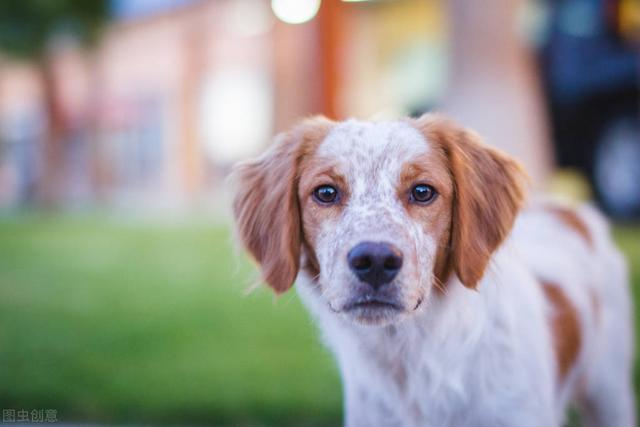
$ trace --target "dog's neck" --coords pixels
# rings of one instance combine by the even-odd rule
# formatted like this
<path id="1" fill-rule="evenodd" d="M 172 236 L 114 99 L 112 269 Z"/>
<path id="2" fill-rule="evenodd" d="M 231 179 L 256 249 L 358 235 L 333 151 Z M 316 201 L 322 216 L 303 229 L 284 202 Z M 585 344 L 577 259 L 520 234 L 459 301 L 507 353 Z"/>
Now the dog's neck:
<path id="1" fill-rule="evenodd" d="M 468 363 L 476 353 L 481 354 L 490 344 L 491 338 L 486 336 L 486 323 L 492 321 L 491 313 L 486 304 L 486 294 L 467 289 L 454 278 L 448 285 L 446 294 L 432 295 L 420 310 L 397 324 L 382 327 L 358 325 L 330 310 L 316 294 L 318 286 L 303 275 L 298 279 L 298 291 L 302 299 L 319 322 L 324 340 L 335 354 L 343 379 L 347 418 L 361 405 L 380 409 L 376 417 L 388 416 L 391 421 L 402 414 L 402 423 L 419 425 L 424 422 L 424 412 L 434 410 L 424 408 L 423 401 L 429 401 L 435 405 L 440 401 L 455 399 L 461 402 L 469 398 L 465 386 L 472 367 Z"/>

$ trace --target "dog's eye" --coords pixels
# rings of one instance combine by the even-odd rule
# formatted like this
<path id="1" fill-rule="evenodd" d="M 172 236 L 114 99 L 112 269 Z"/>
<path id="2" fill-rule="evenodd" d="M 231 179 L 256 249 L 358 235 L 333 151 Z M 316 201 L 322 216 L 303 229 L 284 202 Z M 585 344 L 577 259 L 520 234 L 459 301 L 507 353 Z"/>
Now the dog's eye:
<path id="1" fill-rule="evenodd" d="M 313 193 L 314 198 L 319 202 L 325 204 L 329 204 L 333 203 L 337 201 L 338 192 L 336 188 L 332 186 L 328 185 L 321 185 L 314 190 Z"/>
<path id="2" fill-rule="evenodd" d="M 432 186 L 425 184 L 417 184 L 412 188 L 410 196 L 411 201 L 422 204 L 428 204 L 432 202 L 436 197 L 438 193 Z"/>

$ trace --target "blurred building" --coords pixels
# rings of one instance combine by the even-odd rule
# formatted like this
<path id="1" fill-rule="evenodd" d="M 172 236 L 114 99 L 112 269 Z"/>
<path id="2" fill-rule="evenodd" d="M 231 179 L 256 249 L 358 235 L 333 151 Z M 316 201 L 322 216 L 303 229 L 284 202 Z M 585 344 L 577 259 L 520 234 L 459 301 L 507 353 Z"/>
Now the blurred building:
<path id="1" fill-rule="evenodd" d="M 56 115 L 46 114 L 42 81 L 31 65 L 0 58 L 0 207 L 18 207 L 44 201 L 63 206 L 121 206 L 147 209 L 189 207 L 201 204 L 215 205 L 231 163 L 262 151 L 274 135 L 306 115 L 322 113 L 332 118 L 359 117 L 397 117 L 438 107 L 489 134 L 491 142 L 521 158 L 541 183 L 551 164 L 545 115 L 533 58 L 528 46 L 535 39 L 534 28 L 540 17 L 540 1 L 492 0 L 482 6 L 469 0 L 388 0 L 366 1 L 321 0 L 111 0 L 112 18 L 98 46 L 87 52 L 70 36 L 53 39 L 48 59 L 53 73 Z M 63 136 L 55 145 L 45 137 L 53 116 Z M 487 119 L 487 106 L 498 99 L 508 100 Z M 636 28 L 631 17 L 624 24 Z M 529 137 L 517 138 L 518 131 Z"/>
<path id="2" fill-rule="evenodd" d="M 53 69 L 63 137 L 53 157 L 46 154 L 46 116 L 43 112 L 43 89 L 37 73 L 26 64 L 12 62 L 6 57 L 0 66 L 0 114 L 2 149 L 0 157 L 0 206 L 17 206 L 39 200 L 39 187 L 52 187 L 54 203 L 70 206 L 83 206 L 101 202 L 109 205 L 178 206 L 200 201 L 219 186 L 231 163 L 260 151 L 274 135 L 305 115 L 323 113 L 337 118 L 347 115 L 397 114 L 421 108 L 437 99 L 444 73 L 443 20 L 439 2 L 397 1 L 367 7 L 326 0 L 315 19 L 294 26 L 277 19 L 268 0 L 225 0 L 211 1 L 166 0 L 134 2 L 116 1 L 112 3 L 113 20 L 98 47 L 87 53 L 70 36 L 53 42 L 49 59 Z M 57 158 L 54 173 L 48 175 L 44 164 Z"/>

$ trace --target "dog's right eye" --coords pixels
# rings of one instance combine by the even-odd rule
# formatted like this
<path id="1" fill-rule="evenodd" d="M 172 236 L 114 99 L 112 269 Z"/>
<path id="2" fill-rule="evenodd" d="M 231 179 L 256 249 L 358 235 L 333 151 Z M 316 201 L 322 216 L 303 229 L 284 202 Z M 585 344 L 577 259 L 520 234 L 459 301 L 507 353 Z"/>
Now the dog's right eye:
<path id="1" fill-rule="evenodd" d="M 338 192 L 336 188 L 332 186 L 328 185 L 322 185 L 318 187 L 313 191 L 313 196 L 315 200 L 323 204 L 331 204 L 336 202 L 338 198 Z"/>

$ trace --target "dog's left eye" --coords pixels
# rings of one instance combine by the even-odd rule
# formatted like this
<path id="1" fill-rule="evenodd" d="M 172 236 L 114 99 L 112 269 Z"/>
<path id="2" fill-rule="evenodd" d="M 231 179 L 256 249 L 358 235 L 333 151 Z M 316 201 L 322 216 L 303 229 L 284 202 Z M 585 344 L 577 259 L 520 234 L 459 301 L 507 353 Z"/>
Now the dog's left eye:
<path id="1" fill-rule="evenodd" d="M 337 200 L 338 192 L 336 188 L 332 186 L 328 185 L 321 185 L 314 190 L 313 193 L 314 198 L 319 202 L 325 204 L 329 204 L 333 203 Z"/>
<path id="2" fill-rule="evenodd" d="M 432 202 L 436 197 L 438 193 L 432 186 L 425 184 L 416 184 L 412 189 L 410 194 L 410 198 L 412 202 L 423 204 L 428 204 Z"/>

